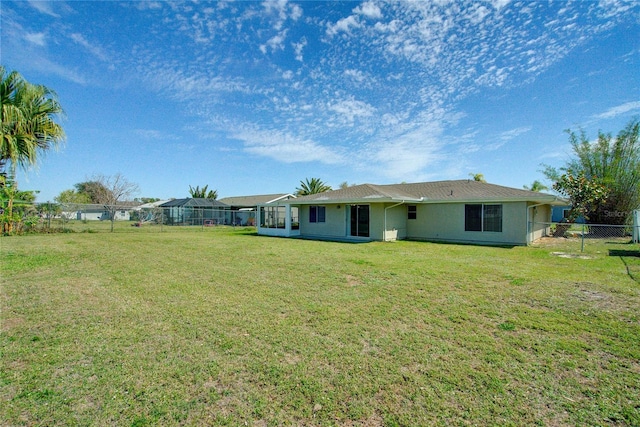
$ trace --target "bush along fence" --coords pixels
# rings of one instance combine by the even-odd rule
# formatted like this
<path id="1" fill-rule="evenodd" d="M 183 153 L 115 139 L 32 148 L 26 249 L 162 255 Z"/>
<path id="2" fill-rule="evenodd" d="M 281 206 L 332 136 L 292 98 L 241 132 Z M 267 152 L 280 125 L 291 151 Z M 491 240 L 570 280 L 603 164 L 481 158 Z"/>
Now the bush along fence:
<path id="1" fill-rule="evenodd" d="M 600 224 L 578 223 L 569 223 L 565 222 L 555 223 L 547 222 L 549 223 L 535 223 L 536 227 L 540 229 L 544 229 L 544 237 L 563 239 L 568 239 L 579 242 L 583 252 L 585 245 L 596 241 L 600 242 L 604 241 L 627 242 L 637 242 L 638 231 L 639 225 L 614 225 Z"/>
<path id="2" fill-rule="evenodd" d="M 109 231 L 141 228 L 160 231 L 166 226 L 196 226 L 200 227 L 223 226 L 255 226 L 256 214 L 254 209 L 241 209 L 202 207 L 146 207 L 127 204 L 111 205 L 89 204 L 63 204 L 43 203 L 32 205 L 18 213 L 14 212 L 11 216 L 0 213 L 0 229 L 6 234 L 19 234 L 33 232 L 92 232 Z"/>

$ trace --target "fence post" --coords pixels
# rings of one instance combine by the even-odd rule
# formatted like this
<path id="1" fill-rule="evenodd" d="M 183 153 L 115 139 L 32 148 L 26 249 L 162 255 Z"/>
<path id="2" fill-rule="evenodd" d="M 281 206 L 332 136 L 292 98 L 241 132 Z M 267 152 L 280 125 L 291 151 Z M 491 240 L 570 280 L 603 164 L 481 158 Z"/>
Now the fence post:
<path id="1" fill-rule="evenodd" d="M 582 225 L 581 242 L 581 252 L 584 252 L 584 243 L 585 225 L 583 221 Z"/>

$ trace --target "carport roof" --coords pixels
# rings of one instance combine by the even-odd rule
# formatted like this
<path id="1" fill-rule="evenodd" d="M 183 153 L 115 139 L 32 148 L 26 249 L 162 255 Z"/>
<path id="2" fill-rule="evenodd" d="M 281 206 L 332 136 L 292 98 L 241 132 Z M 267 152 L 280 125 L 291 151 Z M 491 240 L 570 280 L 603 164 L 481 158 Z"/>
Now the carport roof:
<path id="1" fill-rule="evenodd" d="M 219 201 L 214 199 L 202 198 L 185 198 L 181 199 L 177 199 L 171 200 L 160 205 L 159 207 L 229 207 L 229 206 Z"/>

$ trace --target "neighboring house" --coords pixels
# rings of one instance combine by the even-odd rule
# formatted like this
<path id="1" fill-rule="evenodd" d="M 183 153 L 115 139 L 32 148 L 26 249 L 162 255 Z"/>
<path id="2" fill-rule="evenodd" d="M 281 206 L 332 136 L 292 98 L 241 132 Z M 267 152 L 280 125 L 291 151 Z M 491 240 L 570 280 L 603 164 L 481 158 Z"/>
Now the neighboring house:
<path id="1" fill-rule="evenodd" d="M 246 226 L 247 225 L 252 226 L 256 225 L 256 214 L 258 205 L 268 204 L 290 199 L 296 197 L 292 194 L 286 194 L 280 193 L 278 194 L 258 195 L 248 196 L 228 197 L 220 199 L 220 202 L 230 206 L 231 214 L 230 222 L 234 225 Z"/>
<path id="2" fill-rule="evenodd" d="M 560 206 L 553 206 L 552 213 L 551 222 L 567 222 L 568 220 L 571 207 L 570 205 L 564 205 Z M 580 217 L 576 218 L 575 223 L 585 223 L 584 217 L 580 216 Z"/>
<path id="3" fill-rule="evenodd" d="M 163 204 L 171 201 L 175 199 L 168 199 L 166 200 L 160 200 L 153 202 L 142 204 L 136 207 L 135 210 L 150 209 L 154 209 L 159 207 Z"/>
<path id="4" fill-rule="evenodd" d="M 159 222 L 160 220 L 162 209 L 160 206 L 165 203 L 169 202 L 174 199 L 168 199 L 166 200 L 161 200 L 153 202 L 142 204 L 138 206 L 134 209 L 136 212 L 136 216 L 134 219 L 140 223 L 151 221 L 154 222 Z"/>
<path id="5" fill-rule="evenodd" d="M 259 206 L 258 233 L 264 235 L 335 240 L 364 241 L 388 241 L 402 239 L 506 245 L 525 245 L 548 234 L 548 223 L 551 219 L 551 210 L 553 205 L 566 205 L 566 201 L 552 195 L 469 180 L 456 180 L 407 184 L 380 185 L 364 184 Z"/>
<path id="6" fill-rule="evenodd" d="M 160 204 L 158 207 L 163 209 L 164 218 L 166 223 L 170 225 L 214 225 L 225 224 L 226 211 L 231 210 L 229 206 L 215 199 L 203 198 L 184 198 L 182 199 L 176 199 Z"/>
<path id="7" fill-rule="evenodd" d="M 76 211 L 75 216 L 77 220 L 111 220 L 111 216 L 108 208 L 103 205 L 97 204 L 85 204 L 83 205 L 78 205 L 79 209 Z M 130 220 L 130 211 L 133 207 L 129 205 L 123 205 L 122 207 L 115 210 L 115 220 Z M 66 211 L 64 214 L 69 215 Z"/>

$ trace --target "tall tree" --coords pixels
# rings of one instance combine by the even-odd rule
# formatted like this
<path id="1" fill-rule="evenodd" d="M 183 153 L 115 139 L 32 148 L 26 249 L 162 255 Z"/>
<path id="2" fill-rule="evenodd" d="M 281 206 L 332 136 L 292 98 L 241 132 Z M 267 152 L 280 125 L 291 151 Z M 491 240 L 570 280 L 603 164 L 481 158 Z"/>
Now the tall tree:
<path id="1" fill-rule="evenodd" d="M 92 202 L 90 196 L 86 193 L 80 192 L 73 189 L 63 190 L 58 196 L 54 197 L 54 201 L 61 204 L 88 204 Z"/>
<path id="2" fill-rule="evenodd" d="M 588 220 L 590 215 L 602 201 L 606 199 L 607 195 L 607 187 L 595 179 L 587 179 L 582 172 L 578 176 L 574 176 L 570 171 L 564 174 L 554 183 L 553 188 L 561 194 L 569 198 L 571 205 L 571 209 L 569 213 L 569 221 L 572 222 L 581 216 Z"/>
<path id="3" fill-rule="evenodd" d="M 308 177 L 305 181 L 300 181 L 300 187 L 296 188 L 296 196 L 302 196 L 320 193 L 332 190 L 332 188 L 328 185 L 318 178 L 311 178 L 310 181 Z"/>
<path id="4" fill-rule="evenodd" d="M 531 186 L 524 185 L 523 188 L 526 190 L 534 191 L 535 192 L 539 192 L 544 191 L 549 189 L 549 188 L 538 180 L 534 180 Z"/>
<path id="5" fill-rule="evenodd" d="M 97 203 L 102 204 L 108 212 L 111 223 L 111 231 L 113 232 L 114 226 L 114 222 L 116 218 L 116 212 L 124 207 L 121 202 L 131 200 L 133 195 L 139 191 L 138 185 L 127 180 L 121 173 L 111 176 L 106 176 L 100 175 L 94 176 L 90 182 L 95 182 L 101 184 L 96 187 L 101 189 L 97 196 Z"/>
<path id="6" fill-rule="evenodd" d="M 638 118 L 634 118 L 613 138 L 611 134 L 605 134 L 599 130 L 596 142 L 590 141 L 582 129 L 578 134 L 568 129 L 569 138 L 575 157 L 570 160 L 565 167 L 560 169 L 564 174 L 553 168 L 547 166 L 544 172 L 546 176 L 557 182 L 564 176 L 583 177 L 587 180 L 605 186 L 607 197 L 592 205 L 587 213 L 592 223 L 609 224 L 625 224 L 630 221 L 632 210 L 640 208 L 640 123 Z"/>
<path id="7" fill-rule="evenodd" d="M 64 139 L 65 135 L 62 127 L 55 120 L 56 116 L 63 114 L 63 110 L 57 99 L 56 93 L 42 85 L 29 84 L 16 70 L 8 74 L 4 67 L 0 65 L 0 89 L 2 138 L 0 144 L 0 186 L 5 182 L 8 174 L 13 175 L 17 165 L 26 169 L 32 165 L 36 164 L 39 153 L 58 146 Z"/>
<path id="8" fill-rule="evenodd" d="M 217 199 L 218 195 L 217 190 L 208 190 L 208 185 L 205 185 L 202 189 L 198 186 L 192 188 L 189 184 L 189 192 L 192 198 L 198 198 Z"/>
<path id="9" fill-rule="evenodd" d="M 104 187 L 104 185 L 101 181 L 91 180 L 75 184 L 76 194 L 77 194 L 89 200 L 83 203 L 89 203 L 100 204 L 104 198 L 104 194 L 109 191 Z M 99 177 L 100 179 L 105 180 L 104 177 Z"/>

